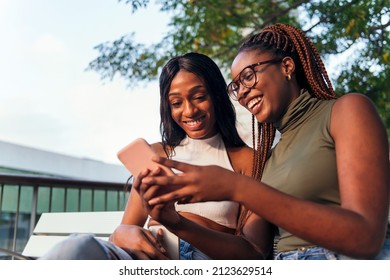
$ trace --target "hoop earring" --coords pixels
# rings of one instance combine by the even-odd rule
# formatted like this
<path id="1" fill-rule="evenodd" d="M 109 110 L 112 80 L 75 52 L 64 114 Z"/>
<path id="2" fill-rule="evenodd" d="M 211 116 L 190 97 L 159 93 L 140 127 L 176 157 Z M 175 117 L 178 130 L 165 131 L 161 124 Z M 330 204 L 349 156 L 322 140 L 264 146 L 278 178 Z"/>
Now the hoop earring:
<path id="1" fill-rule="evenodd" d="M 291 75 L 289 73 L 286 77 L 286 78 L 288 81 L 291 80 Z"/>

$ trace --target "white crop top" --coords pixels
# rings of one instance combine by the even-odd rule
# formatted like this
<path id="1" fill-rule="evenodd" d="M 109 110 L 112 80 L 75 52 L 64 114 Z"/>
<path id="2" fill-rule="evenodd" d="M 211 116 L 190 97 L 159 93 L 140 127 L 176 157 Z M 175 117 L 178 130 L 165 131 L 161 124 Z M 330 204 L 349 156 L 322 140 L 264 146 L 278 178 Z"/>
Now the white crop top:
<path id="1" fill-rule="evenodd" d="M 219 134 L 207 139 L 192 139 L 187 136 L 174 150 L 175 152 L 171 159 L 197 165 L 217 165 L 233 171 L 226 149 L 221 136 Z M 230 201 L 221 201 L 217 202 L 204 202 L 184 204 L 176 204 L 176 210 L 179 212 L 190 212 L 209 219 L 221 225 L 235 229 L 237 225 L 239 207 L 238 203 Z"/>

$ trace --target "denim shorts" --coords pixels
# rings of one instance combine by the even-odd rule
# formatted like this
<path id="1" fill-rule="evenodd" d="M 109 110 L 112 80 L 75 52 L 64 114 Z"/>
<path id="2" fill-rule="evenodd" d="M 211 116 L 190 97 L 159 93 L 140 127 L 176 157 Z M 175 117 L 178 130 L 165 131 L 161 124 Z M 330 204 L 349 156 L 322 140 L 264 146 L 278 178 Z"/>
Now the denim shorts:
<path id="1" fill-rule="evenodd" d="M 289 251 L 284 252 L 280 252 L 275 256 L 275 260 L 353 260 L 355 259 L 344 255 L 338 254 L 321 247 L 308 247 L 310 248 L 305 248 Z M 373 260 L 390 260 L 390 239 L 386 239 L 382 248 L 378 255 Z"/>
<path id="2" fill-rule="evenodd" d="M 384 245 L 382 246 L 382 250 L 380 252 L 376 257 L 375 259 L 378 260 L 390 260 L 390 238 L 386 238 L 388 239 L 385 239 Z"/>
<path id="3" fill-rule="evenodd" d="M 333 252 L 324 248 L 320 247 L 310 247 L 306 248 L 302 248 L 295 250 L 276 253 L 275 260 L 336 260 L 337 258 L 336 254 Z"/>
<path id="4" fill-rule="evenodd" d="M 205 254 L 187 242 L 183 240 L 180 239 L 180 260 L 208 260 L 212 259 L 210 258 Z"/>

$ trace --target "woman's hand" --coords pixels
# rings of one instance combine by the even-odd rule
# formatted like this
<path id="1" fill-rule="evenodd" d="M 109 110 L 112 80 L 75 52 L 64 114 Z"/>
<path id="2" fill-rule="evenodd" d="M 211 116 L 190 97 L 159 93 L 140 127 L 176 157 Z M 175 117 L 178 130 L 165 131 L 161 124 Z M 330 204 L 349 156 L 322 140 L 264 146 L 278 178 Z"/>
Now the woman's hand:
<path id="1" fill-rule="evenodd" d="M 232 177 L 241 176 L 233 172 L 218 166 L 213 165 L 207 166 L 197 166 L 171 160 L 161 157 L 155 157 L 153 160 L 166 166 L 184 172 L 173 176 L 155 176 L 156 173 L 137 179 L 141 180 L 134 187 L 148 204 L 148 207 L 172 201 L 179 201 L 179 203 L 184 203 L 206 201 L 212 201 L 233 200 L 236 190 L 237 184 L 230 184 L 230 182 L 235 181 Z"/>
<path id="2" fill-rule="evenodd" d="M 166 255 L 166 250 L 162 247 L 161 242 L 162 237 L 162 232 L 155 237 L 153 235 L 150 231 L 141 227 L 134 225 L 122 224 L 116 228 L 114 232 L 110 237 L 110 241 L 116 245 L 129 252 L 133 255 L 138 259 L 143 260 L 153 259 L 162 260 L 169 259 Z"/>
<path id="3" fill-rule="evenodd" d="M 148 213 L 152 219 L 165 226 L 170 228 L 175 226 L 176 225 L 180 222 L 180 216 L 176 210 L 175 209 L 174 202 L 169 202 L 162 204 L 151 205 L 150 204 Z"/>
<path id="4" fill-rule="evenodd" d="M 172 227 L 176 224 L 180 222 L 179 214 L 175 211 L 174 201 L 172 201 L 162 204 L 151 205 L 148 203 L 148 199 L 144 199 L 143 193 L 139 193 L 143 209 L 145 210 L 148 215 L 152 218 L 152 222 L 156 223 L 156 221 L 161 224 L 167 227 Z M 146 186 L 142 187 L 142 180 L 148 176 L 152 176 L 165 175 L 159 167 L 153 171 L 147 170 L 142 171 L 136 178 L 133 184 L 133 189 L 137 190 L 146 188 Z"/>

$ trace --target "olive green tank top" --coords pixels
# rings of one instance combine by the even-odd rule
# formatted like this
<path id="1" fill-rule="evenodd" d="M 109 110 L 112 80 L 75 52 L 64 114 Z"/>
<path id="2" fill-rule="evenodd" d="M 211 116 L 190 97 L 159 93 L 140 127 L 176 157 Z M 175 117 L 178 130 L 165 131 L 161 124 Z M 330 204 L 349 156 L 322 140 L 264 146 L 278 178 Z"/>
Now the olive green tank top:
<path id="1" fill-rule="evenodd" d="M 335 100 L 320 100 L 311 96 L 306 90 L 302 90 L 301 95 L 290 104 L 284 116 L 274 124 L 281 134 L 281 138 L 273 149 L 265 167 L 262 179 L 263 182 L 283 192 L 298 198 L 326 205 L 340 206 L 340 201 L 335 148 L 334 142 L 330 134 L 330 123 L 331 111 Z M 315 245 L 293 235 L 279 227 L 280 239 L 277 246 L 277 251 L 287 251 Z M 390 238 L 390 223 L 388 223 L 386 238 Z"/>
<path id="2" fill-rule="evenodd" d="M 338 186 L 336 159 L 334 142 L 330 134 L 330 119 L 332 107 L 336 100 L 321 100 L 311 97 L 307 91 L 303 90 L 300 96 L 290 104 L 285 114 L 279 122 L 273 124 L 281 134 L 280 140 L 273 149 L 271 155 L 266 164 L 262 179 L 263 182 L 283 192 L 302 199 L 326 205 L 340 205 L 340 200 Z M 314 245 L 289 233 L 279 227 L 280 239 L 277 246 L 277 251 L 285 251 L 292 250 L 303 247 L 313 246 Z M 288 211 L 284 215 L 289 216 Z"/>

